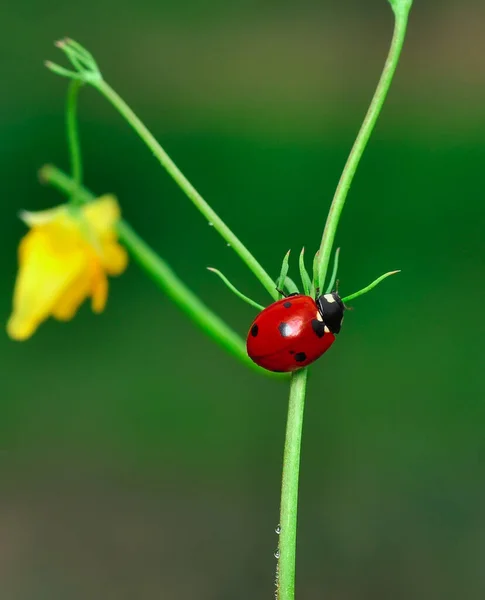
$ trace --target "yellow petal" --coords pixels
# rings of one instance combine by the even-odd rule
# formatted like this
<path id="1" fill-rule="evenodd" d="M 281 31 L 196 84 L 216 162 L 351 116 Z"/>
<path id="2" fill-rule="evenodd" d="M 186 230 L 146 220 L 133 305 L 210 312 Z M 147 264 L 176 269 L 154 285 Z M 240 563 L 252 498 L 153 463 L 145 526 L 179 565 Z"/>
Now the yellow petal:
<path id="1" fill-rule="evenodd" d="M 90 295 L 91 289 L 91 278 L 88 270 L 84 269 L 69 285 L 58 299 L 52 309 L 52 313 L 53 317 L 61 321 L 67 321 L 73 318 L 83 301 Z"/>
<path id="2" fill-rule="evenodd" d="M 91 305 L 93 312 L 98 313 L 102 312 L 104 309 L 107 301 L 108 293 L 108 280 L 104 273 L 101 270 L 100 276 L 96 279 L 92 288 L 92 298 Z"/>
<path id="3" fill-rule="evenodd" d="M 41 228 L 33 228 L 23 239 L 20 246 L 20 266 L 14 290 L 13 311 L 7 326 L 7 332 L 13 339 L 22 340 L 26 339 L 32 335 L 40 323 L 47 318 L 52 311 L 53 307 L 73 280 L 79 276 L 85 265 L 82 249 L 71 249 L 64 253 L 54 252 L 49 235 Z"/>
<path id="4" fill-rule="evenodd" d="M 103 266 L 109 275 L 118 275 L 124 272 L 127 266 L 128 260 L 128 256 L 126 250 L 115 241 L 111 241 L 104 244 L 102 250 L 102 258 Z"/>
<path id="5" fill-rule="evenodd" d="M 30 232 L 22 239 L 19 248 L 19 269 L 14 294 L 13 311 L 7 326 L 8 333 L 12 338 L 20 340 L 30 337 L 41 322 L 51 315 L 60 320 L 68 320 L 73 317 L 84 300 L 91 295 L 93 312 L 101 312 L 106 304 L 108 292 L 107 274 L 116 275 L 124 271 L 127 264 L 127 253 L 117 242 L 116 224 L 120 217 L 120 210 L 115 196 L 105 195 L 75 211 L 65 205 L 44 211 L 33 213 L 23 212 L 22 217 L 31 228 Z"/>
<path id="6" fill-rule="evenodd" d="M 104 195 L 82 207 L 83 214 L 87 222 L 94 231 L 97 236 L 102 237 L 108 234 L 115 234 L 115 226 L 120 217 L 120 209 L 116 198 L 112 195 Z"/>

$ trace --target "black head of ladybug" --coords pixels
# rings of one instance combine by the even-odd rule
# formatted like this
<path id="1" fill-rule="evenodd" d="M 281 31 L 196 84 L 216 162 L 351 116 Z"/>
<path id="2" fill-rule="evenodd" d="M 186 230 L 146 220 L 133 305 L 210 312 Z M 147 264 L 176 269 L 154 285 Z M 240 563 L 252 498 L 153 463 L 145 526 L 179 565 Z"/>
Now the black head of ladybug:
<path id="1" fill-rule="evenodd" d="M 340 297 L 336 291 L 331 293 L 320 295 L 316 300 L 316 303 L 324 323 L 333 334 L 338 334 L 340 331 L 343 319 L 345 307 Z"/>

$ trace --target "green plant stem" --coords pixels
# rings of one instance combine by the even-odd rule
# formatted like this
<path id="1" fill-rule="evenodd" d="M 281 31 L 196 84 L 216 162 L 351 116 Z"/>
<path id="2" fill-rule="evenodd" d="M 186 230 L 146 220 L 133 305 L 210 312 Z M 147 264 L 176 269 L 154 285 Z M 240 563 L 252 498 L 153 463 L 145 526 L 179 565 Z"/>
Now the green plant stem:
<path id="1" fill-rule="evenodd" d="M 240 359 L 247 365 L 253 367 L 254 363 L 249 359 L 243 340 L 214 313 L 178 278 L 166 262 L 159 257 L 132 228 L 127 222 L 122 220 L 118 225 L 118 231 L 120 239 L 138 263 L 152 278 L 164 292 L 186 315 L 214 340 L 232 354 Z M 258 366 L 257 371 L 263 371 Z"/>
<path id="2" fill-rule="evenodd" d="M 300 455 L 307 373 L 306 367 L 291 376 L 290 394 L 283 466 L 280 520 L 281 527 L 279 544 L 277 600 L 294 600 L 296 551 L 297 511 Z M 332 248 L 341 213 L 351 184 L 362 155 L 376 122 L 391 83 L 401 51 L 406 31 L 408 14 L 413 0 L 390 0 L 395 16 L 394 32 L 389 53 L 372 101 L 343 171 L 329 211 L 319 251 L 314 262 L 313 290 L 318 287 L 323 290 Z M 274 300 L 278 297 L 273 280 L 247 249 L 210 207 L 180 171 L 150 132 L 124 101 L 100 76 L 99 72 L 84 74 L 72 73 L 48 62 L 49 68 L 60 75 L 83 79 L 101 92 L 130 124 L 150 149 L 159 161 L 197 208 L 241 258 L 260 281 Z M 123 230 L 123 223 L 119 234 L 140 263 L 164 287 L 163 279 L 151 263 L 149 252 L 145 257 L 140 248 L 143 240 L 130 237 L 130 228 Z M 197 315 L 197 322 L 202 326 L 198 319 L 204 320 L 204 315 Z M 203 306 L 203 312 L 207 314 L 208 309 Z M 224 335 L 219 341 L 224 344 Z"/>
<path id="3" fill-rule="evenodd" d="M 76 80 L 71 80 L 69 85 L 67 97 L 66 116 L 67 137 L 68 141 L 71 164 L 71 172 L 73 181 L 73 185 L 71 195 L 71 204 L 76 205 L 81 203 L 79 195 L 79 190 L 82 183 L 82 163 L 77 116 L 77 109 L 79 90 L 83 82 Z"/>
<path id="4" fill-rule="evenodd" d="M 118 233 L 120 238 L 132 255 L 165 293 L 171 299 L 183 310 L 188 317 L 213 339 L 252 368 L 256 368 L 260 372 L 268 373 L 256 365 L 248 357 L 245 346 L 244 341 L 215 314 L 203 304 L 195 294 L 179 279 L 164 260 L 159 257 L 125 221 L 119 221 L 118 226 Z M 45 166 L 41 171 L 41 178 L 64 191 L 70 190 L 72 204 L 79 205 L 94 199 L 94 195 L 81 186 L 82 169 L 81 154 L 77 117 L 77 108 L 79 91 L 82 84 L 79 80 L 72 80 L 69 85 L 66 110 L 67 134 L 72 172 L 72 180 L 53 166 Z"/>
<path id="5" fill-rule="evenodd" d="M 296 540 L 299 469 L 304 405 L 306 391 L 307 369 L 303 369 L 292 375 L 291 383 L 283 467 L 280 518 L 281 527 L 279 548 L 277 600 L 294 600 L 295 594 Z M 400 4 L 398 10 L 393 6 L 395 14 L 395 25 L 390 50 L 378 85 L 370 106 L 343 171 L 329 211 L 318 255 L 316 268 L 317 274 L 313 285 L 323 290 L 331 253 L 337 228 L 346 197 L 359 162 L 381 109 L 394 74 L 402 47 L 406 30 L 408 14 L 412 2 L 407 2 L 407 10 Z"/>
<path id="6" fill-rule="evenodd" d="M 382 107 L 394 75 L 402 48 L 405 36 L 409 11 L 412 2 L 408 2 L 406 7 L 395 11 L 395 20 L 393 36 L 387 59 L 375 92 L 367 113 L 350 153 L 341 176 L 328 214 L 319 252 L 318 263 L 318 281 L 315 285 L 323 289 L 335 235 L 345 201 L 358 165 L 374 127 Z"/>
<path id="7" fill-rule="evenodd" d="M 138 134 L 161 164 L 207 220 L 240 257 L 263 285 L 273 299 L 277 299 L 277 294 L 273 280 L 256 259 L 216 213 L 207 203 L 183 174 L 147 128 L 133 111 L 109 84 L 102 80 L 93 84 L 120 113 Z"/>
<path id="8" fill-rule="evenodd" d="M 292 374 L 291 380 L 283 465 L 281 500 L 280 511 L 280 528 L 278 568 L 277 600 L 290 600 L 294 598 L 295 580 L 296 546 L 298 491 L 301 441 L 308 369 L 304 368 Z"/>
<path id="9" fill-rule="evenodd" d="M 145 242 L 131 227 L 128 223 L 122 220 L 118 225 L 118 231 L 120 239 L 133 257 L 155 282 L 195 324 L 234 356 L 259 373 L 284 379 L 288 375 L 271 373 L 262 369 L 250 360 L 247 354 L 244 341 L 199 299 L 177 276 L 166 262 L 152 249 Z M 71 178 L 53 165 L 45 165 L 39 172 L 39 177 L 42 182 L 49 184 L 69 196 L 73 191 L 75 184 Z M 91 201 L 96 197 L 84 187 L 80 187 L 78 191 L 80 204 Z"/>

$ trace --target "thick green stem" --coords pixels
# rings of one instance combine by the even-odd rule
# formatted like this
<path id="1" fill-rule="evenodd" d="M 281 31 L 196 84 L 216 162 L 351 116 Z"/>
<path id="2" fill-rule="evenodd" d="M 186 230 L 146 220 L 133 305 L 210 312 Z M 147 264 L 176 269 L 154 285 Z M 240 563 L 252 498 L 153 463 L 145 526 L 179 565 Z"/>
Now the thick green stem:
<path id="1" fill-rule="evenodd" d="M 202 197 L 175 164 L 148 129 L 120 96 L 105 81 L 102 80 L 93 84 L 112 104 L 135 130 L 161 164 L 212 226 L 234 250 L 259 280 L 273 299 L 278 299 L 274 281 L 244 245 Z"/>
<path id="2" fill-rule="evenodd" d="M 333 244 L 337 228 L 349 189 L 361 158 L 379 115 L 394 75 L 402 48 L 406 31 L 409 9 L 412 2 L 408 2 L 406 8 L 395 9 L 395 20 L 394 31 L 388 56 L 374 95 L 360 130 L 349 155 L 341 176 L 328 214 L 319 252 L 318 261 L 318 285 L 323 290 Z"/>
<path id="3" fill-rule="evenodd" d="M 301 441 L 308 369 L 304 368 L 294 373 L 291 380 L 283 465 L 280 517 L 280 528 L 278 570 L 277 600 L 294 600 L 295 580 L 296 548 L 298 491 Z"/>
<path id="4" fill-rule="evenodd" d="M 244 363 L 262 374 L 284 379 L 285 375 L 271 373 L 262 369 L 250 360 L 247 354 L 244 341 L 199 299 L 177 276 L 166 262 L 151 249 L 126 221 L 121 221 L 118 226 L 119 237 L 134 258 L 156 283 L 194 323 L 224 348 Z M 74 191 L 75 183 L 71 178 L 52 165 L 45 165 L 39 172 L 41 181 L 49 184 L 64 193 L 69 195 Z M 78 191 L 79 202 L 83 203 L 91 201 L 96 197 L 84 187 L 80 187 Z"/>
<path id="5" fill-rule="evenodd" d="M 83 82 L 76 80 L 71 80 L 69 85 L 67 97 L 66 116 L 67 137 L 68 141 L 71 164 L 71 171 L 73 182 L 71 197 L 72 204 L 77 205 L 81 203 L 79 192 L 80 187 L 82 183 L 82 163 L 77 115 L 77 109 L 79 90 Z"/>

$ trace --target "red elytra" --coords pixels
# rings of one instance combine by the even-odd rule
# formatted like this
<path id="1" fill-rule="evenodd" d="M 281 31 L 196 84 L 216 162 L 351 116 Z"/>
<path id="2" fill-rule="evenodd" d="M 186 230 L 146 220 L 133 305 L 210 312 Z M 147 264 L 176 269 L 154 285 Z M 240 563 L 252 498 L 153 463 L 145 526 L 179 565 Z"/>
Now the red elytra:
<path id="1" fill-rule="evenodd" d="M 339 295 L 335 293 L 320 296 L 316 301 L 312 297 L 300 294 L 287 297 L 273 303 L 258 314 L 250 328 L 247 339 L 247 351 L 250 358 L 261 367 L 274 372 L 290 372 L 306 366 L 312 363 L 328 350 L 335 340 L 335 333 L 339 332 L 343 316 L 344 307 Z"/>

